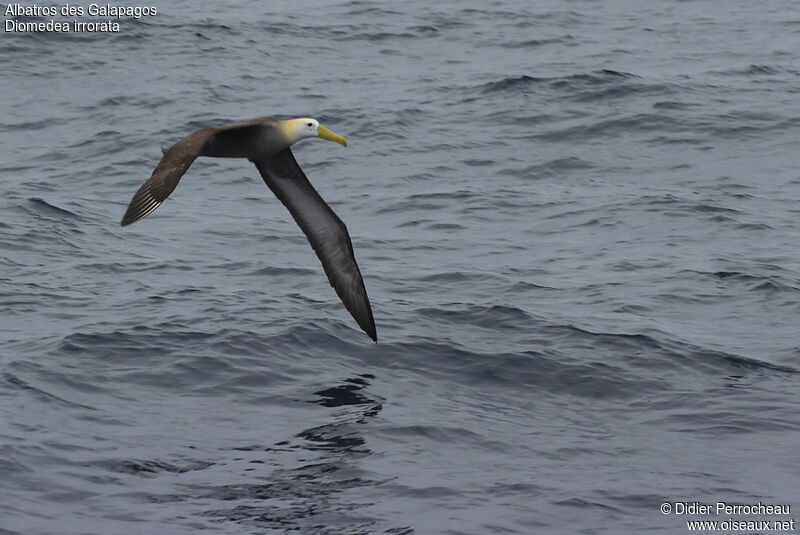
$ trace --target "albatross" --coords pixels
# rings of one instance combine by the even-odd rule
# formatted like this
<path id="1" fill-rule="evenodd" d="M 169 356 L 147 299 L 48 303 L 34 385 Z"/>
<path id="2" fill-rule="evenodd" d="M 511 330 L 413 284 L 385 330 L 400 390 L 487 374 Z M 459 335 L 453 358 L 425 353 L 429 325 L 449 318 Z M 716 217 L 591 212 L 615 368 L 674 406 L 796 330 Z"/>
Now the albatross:
<path id="1" fill-rule="evenodd" d="M 257 118 L 252 120 L 221 126 L 201 129 L 180 140 L 166 151 L 150 177 L 135 193 L 121 222 L 121 226 L 127 226 L 147 216 L 159 207 L 173 191 L 184 174 L 198 156 L 229 158 L 246 158 L 255 164 L 267 186 L 287 208 L 306 236 L 321 262 L 331 285 L 357 323 L 377 343 L 377 335 L 370 303 L 360 271 L 355 258 L 350 237 L 344 223 L 325 202 L 310 183 L 294 157 L 289 147 L 301 139 L 319 137 L 347 146 L 346 138 L 334 133 L 312 118 L 299 118 L 284 120 L 269 118 Z"/>

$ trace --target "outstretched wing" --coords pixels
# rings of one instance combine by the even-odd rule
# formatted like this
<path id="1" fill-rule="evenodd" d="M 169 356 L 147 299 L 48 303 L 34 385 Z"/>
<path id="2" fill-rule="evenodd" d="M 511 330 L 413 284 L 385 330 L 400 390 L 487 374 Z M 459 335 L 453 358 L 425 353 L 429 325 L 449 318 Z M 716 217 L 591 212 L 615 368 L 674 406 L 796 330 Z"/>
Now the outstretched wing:
<path id="1" fill-rule="evenodd" d="M 258 152 L 265 127 L 276 124 L 273 118 L 258 118 L 247 121 L 199 130 L 174 144 L 164 155 L 151 176 L 139 189 L 134 196 L 121 223 L 126 226 L 150 214 L 171 194 L 186 171 L 199 155 L 217 157 L 246 158 Z"/>
<path id="2" fill-rule="evenodd" d="M 174 144 L 164 155 L 151 176 L 138 190 L 131 201 L 121 222 L 122 227 L 135 222 L 151 213 L 171 194 L 186 171 L 198 156 L 207 140 L 213 135 L 213 131 L 209 129 L 197 131 Z"/>
<path id="3" fill-rule="evenodd" d="M 290 149 L 287 148 L 274 155 L 256 158 L 254 162 L 266 184 L 287 208 L 307 237 L 321 262 L 331 285 L 360 327 L 376 342 L 377 336 L 372 311 L 361 274 L 355 259 L 351 242 L 346 226 L 320 196 L 309 182 L 294 157 Z"/>

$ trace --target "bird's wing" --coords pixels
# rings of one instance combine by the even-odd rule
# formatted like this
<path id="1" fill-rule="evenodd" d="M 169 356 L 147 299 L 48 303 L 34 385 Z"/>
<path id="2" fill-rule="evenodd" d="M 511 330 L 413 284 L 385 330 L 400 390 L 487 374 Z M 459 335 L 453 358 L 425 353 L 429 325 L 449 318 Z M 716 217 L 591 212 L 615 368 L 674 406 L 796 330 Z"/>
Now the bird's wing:
<path id="1" fill-rule="evenodd" d="M 199 130 L 177 142 L 166 151 L 151 176 L 138 190 L 131 201 L 121 223 L 123 227 L 135 222 L 153 212 L 173 191 L 184 174 L 196 158 L 201 155 L 219 157 L 248 157 L 257 152 L 259 137 L 266 127 L 273 124 L 275 120 L 268 118 L 260 118 L 243 122 Z"/>
<path id="2" fill-rule="evenodd" d="M 215 133 L 210 129 L 197 131 L 179 141 L 167 150 L 150 177 L 138 190 L 131 201 L 121 222 L 122 227 L 135 222 L 151 213 L 171 194 L 186 171 L 199 155 L 205 143 Z"/>
<path id="3" fill-rule="evenodd" d="M 377 336 L 372 311 L 361 274 L 355 259 L 351 242 L 346 226 L 321 197 L 309 182 L 293 155 L 290 149 L 286 148 L 275 155 L 260 157 L 254 161 L 266 184 L 287 208 L 307 237 L 322 263 L 330 283 L 348 310 L 363 330 L 376 342 Z"/>

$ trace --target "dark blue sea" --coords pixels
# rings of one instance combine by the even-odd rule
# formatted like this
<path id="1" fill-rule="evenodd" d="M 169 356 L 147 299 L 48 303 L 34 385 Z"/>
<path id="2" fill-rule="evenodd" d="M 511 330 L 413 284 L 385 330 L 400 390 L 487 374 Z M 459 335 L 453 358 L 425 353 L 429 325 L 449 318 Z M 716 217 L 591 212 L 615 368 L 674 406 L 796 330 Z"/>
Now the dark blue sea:
<path id="1" fill-rule="evenodd" d="M 800 516 L 800 3 L 791 0 L 623 1 L 182 1 L 159 0 L 155 17 L 79 17 L 78 21 L 118 21 L 119 32 L 2 32 L 0 45 L 0 535 L 262 534 L 415 535 L 688 533 L 687 520 L 752 520 L 748 514 L 677 514 L 678 503 L 791 505 L 791 514 L 760 517 L 775 522 Z M 195 130 L 261 116 L 312 116 L 351 141 L 348 148 L 319 140 L 299 142 L 292 150 L 312 183 L 346 223 L 371 301 L 380 341 L 373 343 L 344 309 L 301 231 L 247 160 L 199 158 L 164 205 L 135 226 L 119 227 L 127 204 L 170 145 Z M 54 17 L 6 15 L 2 21 L 46 22 Z"/>

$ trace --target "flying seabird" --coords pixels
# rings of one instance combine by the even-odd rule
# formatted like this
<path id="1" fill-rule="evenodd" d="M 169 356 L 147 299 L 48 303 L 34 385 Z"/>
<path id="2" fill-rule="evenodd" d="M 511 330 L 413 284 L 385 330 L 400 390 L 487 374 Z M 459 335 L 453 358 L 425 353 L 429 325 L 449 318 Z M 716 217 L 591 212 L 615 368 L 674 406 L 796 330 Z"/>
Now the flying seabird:
<path id="1" fill-rule="evenodd" d="M 201 129 L 180 140 L 167 150 L 151 176 L 134 195 L 121 222 L 123 227 L 142 219 L 159 207 L 175 188 L 183 175 L 198 156 L 230 158 L 246 158 L 254 163 L 266 184 L 287 208 L 310 242 L 321 262 L 331 285 L 360 327 L 376 342 L 377 336 L 373 316 L 363 280 L 354 256 L 352 245 L 346 226 L 321 197 L 309 182 L 290 150 L 291 145 L 304 138 L 319 137 L 347 146 L 347 140 L 324 127 L 314 118 L 300 118 L 285 120 L 269 118 L 257 118 L 248 121 L 222 126 Z"/>

